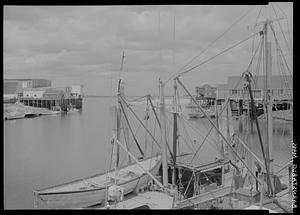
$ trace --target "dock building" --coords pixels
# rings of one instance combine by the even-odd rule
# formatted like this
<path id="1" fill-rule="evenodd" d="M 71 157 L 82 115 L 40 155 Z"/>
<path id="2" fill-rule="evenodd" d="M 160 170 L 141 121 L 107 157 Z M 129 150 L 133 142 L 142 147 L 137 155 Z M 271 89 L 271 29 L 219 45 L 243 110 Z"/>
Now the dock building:
<path id="1" fill-rule="evenodd" d="M 76 85 L 72 86 L 63 87 L 39 88 L 33 88 L 27 89 L 23 91 L 23 95 L 18 99 L 26 105 L 36 107 L 41 107 L 56 111 L 57 110 L 68 111 L 71 107 L 82 110 L 82 104 L 83 94 L 81 85 Z"/>
<path id="2" fill-rule="evenodd" d="M 203 101 L 206 105 L 213 105 L 216 98 L 216 94 L 217 88 L 209 85 L 207 84 L 204 85 L 200 87 L 197 86 L 196 89 L 196 99 L 199 100 Z"/>
<path id="3" fill-rule="evenodd" d="M 249 100 L 249 96 L 248 91 L 244 88 L 246 84 L 244 81 L 240 81 L 241 77 L 239 76 L 229 76 L 227 80 L 227 84 L 219 84 L 217 87 L 217 91 L 216 95 L 217 99 L 225 100 L 225 99 L 229 98 L 233 100 Z M 282 100 L 293 101 L 293 76 L 272 75 L 271 80 L 271 93 L 274 100 Z M 254 83 L 252 91 L 253 93 L 254 99 L 259 101 L 263 99 L 264 86 L 265 80 L 265 76 L 257 76 L 253 78 Z"/>
<path id="4" fill-rule="evenodd" d="M 11 99 L 16 99 L 20 96 L 22 96 L 24 89 L 31 88 L 50 87 L 51 87 L 51 82 L 50 80 L 42 79 L 4 79 L 3 85 L 3 89 L 4 99 L 8 100 Z"/>
<path id="5" fill-rule="evenodd" d="M 46 108 L 50 110 L 58 111 L 56 110 L 67 111 L 71 109 L 71 108 L 82 109 L 83 89 L 83 85 L 75 85 L 64 87 L 51 87 L 51 81 L 43 79 L 4 79 L 4 101 L 10 101 L 14 102 L 18 100 L 28 106 Z"/>
<path id="6" fill-rule="evenodd" d="M 226 84 L 221 84 L 217 85 L 216 98 L 219 101 L 224 101 L 229 98 L 231 101 L 231 106 L 232 110 L 236 112 L 238 109 L 242 112 L 247 105 L 250 100 L 249 92 L 245 87 L 247 83 L 244 81 L 240 81 L 242 76 L 229 76 Z M 271 77 L 271 93 L 274 103 L 272 108 L 279 109 L 289 109 L 293 101 L 293 76 L 273 75 Z M 264 96 L 265 76 L 254 76 L 252 86 L 252 93 L 257 107 L 261 107 Z"/>

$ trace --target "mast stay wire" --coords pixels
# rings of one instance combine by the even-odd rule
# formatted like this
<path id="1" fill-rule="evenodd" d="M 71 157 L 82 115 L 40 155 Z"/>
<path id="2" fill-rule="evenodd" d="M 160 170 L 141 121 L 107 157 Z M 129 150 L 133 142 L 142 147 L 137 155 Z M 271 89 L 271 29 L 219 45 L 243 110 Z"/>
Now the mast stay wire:
<path id="1" fill-rule="evenodd" d="M 195 153 L 191 161 L 190 160 L 190 164 L 191 164 L 193 160 L 196 156 L 201 147 L 203 146 L 207 137 L 210 133 L 214 127 L 212 126 L 209 131 L 204 140 L 198 148 Z M 250 63 L 247 68 L 248 69 L 252 63 L 255 56 L 257 52 L 259 46 L 258 44 L 257 50 L 256 48 L 255 54 L 252 58 Z M 224 105 L 224 106 L 220 113 L 218 114 L 221 115 L 229 101 L 229 100 L 228 98 L 226 105 Z M 236 89 L 240 83 L 243 77 L 242 75 L 240 79 L 241 80 L 239 80 L 234 89 Z M 253 35 L 256 35 L 258 33 L 260 32 L 258 32 Z"/>
<path id="2" fill-rule="evenodd" d="M 279 26 L 285 42 L 287 47 L 287 49 L 291 57 L 292 59 L 293 57 L 293 55 L 290 47 L 284 33 L 280 23 L 280 21 L 278 21 Z M 272 3 L 270 3 L 275 14 L 278 19 L 278 17 L 277 13 Z"/>
<path id="3" fill-rule="evenodd" d="M 188 120 L 183 117 L 183 114 L 181 120 L 185 122 L 186 122 L 187 125 L 196 132 L 198 131 L 196 130 L 200 131 L 200 129 L 198 128 L 194 128 L 192 124 L 188 123 Z M 209 146 L 216 146 L 217 142 L 216 144 L 217 141 L 214 139 L 209 139 L 206 141 L 212 145 Z M 205 138 L 204 139 L 203 141 L 205 141 L 207 138 L 209 134 L 205 135 L 205 136 L 200 133 L 202 132 L 199 132 L 198 135 Z M 217 147 L 214 147 L 214 149 L 217 149 Z"/>
<path id="4" fill-rule="evenodd" d="M 190 165 L 193 161 L 193 160 L 196 156 L 202 146 L 204 145 L 205 141 L 203 141 L 199 146 L 196 151 L 191 161 L 190 160 Z M 225 109 L 225 108 L 228 104 L 230 100 L 231 99 L 227 99 L 227 101 L 220 112 L 219 114 L 218 112 L 218 117 L 220 117 L 222 113 Z M 236 89 L 242 80 L 243 78 L 243 76 L 241 76 L 239 80 L 235 86 L 234 89 Z M 208 136 L 213 129 L 215 127 L 213 126 L 212 125 L 207 135 L 205 136 Z M 184 174 L 186 170 L 185 171 L 184 169 L 182 174 Z"/>
<path id="5" fill-rule="evenodd" d="M 256 25 L 257 27 L 257 22 L 260 15 L 262 11 L 263 6 L 261 6 L 258 14 L 256 18 L 255 23 L 252 34 L 254 32 Z M 254 54 L 254 39 L 253 37 L 252 44 L 252 48 L 251 51 L 253 57 Z"/>
<path id="6" fill-rule="evenodd" d="M 280 46 L 273 27 L 274 26 L 270 25 L 272 31 L 275 39 L 276 44 L 278 47 L 281 53 L 281 55 L 289 72 L 291 77 L 292 77 L 292 74 L 287 63 L 284 55 Z"/>
<path id="7" fill-rule="evenodd" d="M 284 15 L 286 19 L 288 33 L 290 44 L 291 46 L 290 47 L 293 54 L 293 49 L 292 40 L 290 34 L 291 36 L 290 32 L 288 20 L 288 18 L 286 14 L 276 2 L 274 2 L 274 5 L 276 5 Z"/>
<path id="8" fill-rule="evenodd" d="M 256 72 L 254 77 L 253 80 L 254 84 L 254 88 L 256 89 L 258 84 L 258 80 L 260 72 L 262 57 L 264 46 L 262 45 L 263 43 L 263 39 L 260 45 L 260 49 L 257 62 L 256 71 L 254 72 Z"/>
<path id="9" fill-rule="evenodd" d="M 188 63 L 183 66 L 173 74 L 170 78 L 166 80 L 164 84 L 166 84 L 174 77 L 179 74 L 181 74 L 179 73 L 194 61 L 194 60 L 200 56 L 206 51 L 215 43 L 222 37 L 230 30 L 239 22 L 247 15 L 251 12 L 250 11 L 254 9 L 256 7 L 251 7 L 246 13 L 240 17 L 228 28 L 213 41 L 204 49 L 197 55 L 192 58 Z"/>
<path id="10" fill-rule="evenodd" d="M 184 71 L 177 75 L 177 77 L 179 77 L 186 74 L 191 71 L 195 69 L 212 60 L 222 54 L 223 54 L 228 51 L 234 48 L 244 42 L 246 42 L 246 41 L 260 33 L 262 31 L 259 31 L 257 32 L 253 34 L 252 34 L 246 38 L 231 46 L 227 48 L 215 55 L 198 64 L 191 68 L 185 71 Z"/>

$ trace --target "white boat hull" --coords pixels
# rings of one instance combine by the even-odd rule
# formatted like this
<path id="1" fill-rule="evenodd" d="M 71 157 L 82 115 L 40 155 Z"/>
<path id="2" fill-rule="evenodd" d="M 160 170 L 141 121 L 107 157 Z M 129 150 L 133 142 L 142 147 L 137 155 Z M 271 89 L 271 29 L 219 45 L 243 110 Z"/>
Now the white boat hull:
<path id="1" fill-rule="evenodd" d="M 108 177 L 105 173 L 78 180 L 65 184 L 60 185 L 50 188 L 37 191 L 34 191 L 34 202 L 36 208 L 78 208 L 87 207 L 92 205 L 99 204 L 105 200 L 107 189 L 112 184 L 113 180 L 110 176 L 114 176 L 114 171 L 108 172 Z M 122 168 L 118 171 L 122 173 L 128 171 L 132 172 L 136 171 L 140 171 L 140 175 L 136 175 L 132 177 L 128 177 L 124 180 L 117 181 L 117 185 L 124 187 L 124 195 L 125 195 L 147 184 L 151 179 L 146 172 L 141 169 L 137 164 L 132 164 Z M 154 175 L 156 175 L 159 169 L 161 161 L 160 156 L 156 156 L 139 162 L 144 166 Z M 87 186 L 88 183 L 92 184 L 94 186 Z M 148 169 L 147 166 L 147 161 L 148 163 Z"/>
<path id="2" fill-rule="evenodd" d="M 289 121 L 293 121 L 293 110 L 291 109 L 287 110 L 282 110 L 276 111 L 272 111 L 272 114 L 273 118 L 278 119 Z"/>
<path id="3" fill-rule="evenodd" d="M 6 119 L 11 120 L 25 118 L 25 114 L 17 114 L 15 115 L 8 115 L 7 114 Z"/>

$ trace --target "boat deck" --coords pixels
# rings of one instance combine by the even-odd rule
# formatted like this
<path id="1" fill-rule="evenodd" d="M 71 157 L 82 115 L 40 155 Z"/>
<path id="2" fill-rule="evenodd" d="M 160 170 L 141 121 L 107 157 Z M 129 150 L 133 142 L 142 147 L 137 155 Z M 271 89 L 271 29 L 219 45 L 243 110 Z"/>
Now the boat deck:
<path id="1" fill-rule="evenodd" d="M 173 205 L 173 197 L 170 196 L 164 193 L 156 191 L 148 191 L 144 193 L 140 193 L 137 195 L 119 203 L 118 204 L 116 208 L 119 209 L 132 209 L 139 208 L 158 209 L 171 209 Z"/>

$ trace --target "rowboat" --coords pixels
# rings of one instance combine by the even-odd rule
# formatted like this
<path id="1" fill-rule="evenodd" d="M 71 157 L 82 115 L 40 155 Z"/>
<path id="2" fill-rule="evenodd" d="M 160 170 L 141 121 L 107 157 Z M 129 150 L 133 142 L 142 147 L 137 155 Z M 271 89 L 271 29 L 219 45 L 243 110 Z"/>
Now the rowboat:
<path id="1" fill-rule="evenodd" d="M 81 208 L 102 203 L 106 198 L 107 188 L 115 183 L 124 188 L 124 195 L 129 194 L 149 182 L 151 178 L 147 175 L 146 170 L 155 175 L 157 174 L 161 163 L 161 156 L 157 155 L 140 161 L 139 164 L 130 164 L 121 168 L 117 171 L 110 171 L 107 173 L 101 173 L 88 177 L 76 180 L 63 184 L 39 190 L 33 191 L 34 195 L 34 204 L 35 208 Z"/>
<path id="2" fill-rule="evenodd" d="M 25 118 L 25 113 L 21 113 L 16 111 L 12 111 L 8 113 L 7 112 L 6 117 L 9 121 L 10 120 L 18 119 Z"/>

